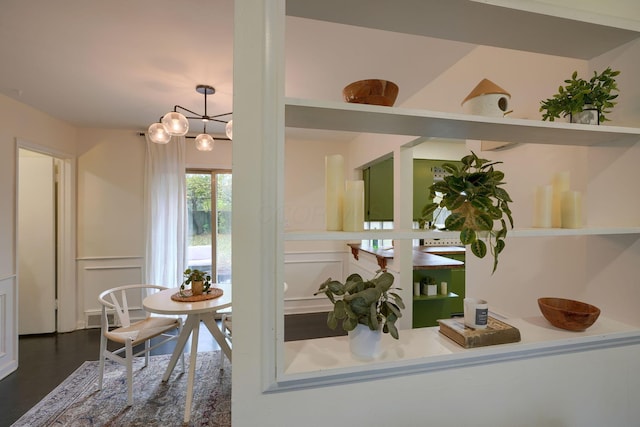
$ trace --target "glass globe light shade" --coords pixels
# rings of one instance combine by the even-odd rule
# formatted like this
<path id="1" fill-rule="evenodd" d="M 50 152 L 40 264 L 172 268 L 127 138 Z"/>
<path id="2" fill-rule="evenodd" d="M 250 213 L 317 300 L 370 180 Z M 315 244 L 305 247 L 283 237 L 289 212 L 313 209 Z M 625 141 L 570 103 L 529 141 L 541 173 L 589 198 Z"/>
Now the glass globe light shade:
<path id="1" fill-rule="evenodd" d="M 148 129 L 148 135 L 150 140 L 155 143 L 160 144 L 165 144 L 169 142 L 171 138 L 171 135 L 167 131 L 165 127 L 162 123 L 153 123 Z"/>
<path id="2" fill-rule="evenodd" d="M 166 128 L 169 134 L 173 136 L 184 136 L 188 132 L 189 126 L 188 121 L 185 116 L 180 113 L 176 112 L 171 112 L 164 115 L 161 120 L 162 123 Z"/>
<path id="3" fill-rule="evenodd" d="M 210 135 L 206 134 L 199 134 L 195 139 L 195 143 L 197 150 L 202 151 L 212 151 L 214 143 L 214 140 Z"/>
<path id="4" fill-rule="evenodd" d="M 231 120 L 226 124 L 225 129 L 225 131 L 228 138 L 231 140 L 233 139 L 233 120 Z"/>

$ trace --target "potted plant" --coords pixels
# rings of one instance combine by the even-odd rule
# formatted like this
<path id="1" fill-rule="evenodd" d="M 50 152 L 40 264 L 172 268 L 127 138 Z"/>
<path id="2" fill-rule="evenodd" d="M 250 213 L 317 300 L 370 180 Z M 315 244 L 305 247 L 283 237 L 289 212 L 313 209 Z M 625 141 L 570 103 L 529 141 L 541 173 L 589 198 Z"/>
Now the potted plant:
<path id="1" fill-rule="evenodd" d="M 373 279 L 366 281 L 358 274 L 350 274 L 344 283 L 329 278 L 322 284 L 314 295 L 324 293 L 333 305 L 333 309 L 328 313 L 327 324 L 331 329 L 336 329 L 339 323 L 344 331 L 349 332 L 351 350 L 358 356 L 367 358 L 374 357 L 378 351 L 378 344 L 382 333 L 389 333 L 395 340 L 400 337 L 395 323 L 402 315 L 401 310 L 405 308 L 402 298 L 396 293 L 391 291 L 394 278 L 392 274 L 379 271 Z M 364 335 L 369 335 L 368 330 L 376 341 L 371 344 L 371 353 L 366 353 L 360 346 L 359 340 L 364 339 Z"/>
<path id="2" fill-rule="evenodd" d="M 430 276 L 426 276 L 421 280 L 422 290 L 422 294 L 425 295 L 429 296 L 433 296 L 437 295 L 437 285 L 434 278 Z"/>
<path id="3" fill-rule="evenodd" d="M 196 269 L 192 269 L 188 268 L 182 273 L 185 279 L 182 284 L 180 289 L 181 294 L 184 290 L 186 285 L 191 285 L 192 295 L 201 295 L 204 293 L 208 292 L 211 285 L 211 276 L 206 272 Z"/>
<path id="4" fill-rule="evenodd" d="M 501 163 L 479 158 L 473 151 L 461 159 L 461 167 L 451 163 L 445 163 L 441 166 L 448 174 L 443 179 L 430 186 L 430 197 L 434 202 L 427 204 L 422 210 L 422 221 L 426 223 L 433 221 L 433 214 L 438 208 L 445 208 L 452 213 L 445 219 L 445 229 L 459 231 L 462 244 L 469 245 L 473 254 L 480 258 L 484 257 L 489 249 L 494 259 L 492 273 L 496 270 L 498 263 L 498 255 L 504 249 L 507 232 L 507 221 L 513 229 L 513 219 L 509 204 L 512 200 L 504 187 L 504 173 L 493 168 L 497 164 Z M 437 214 L 442 213 L 442 209 Z"/>
<path id="5" fill-rule="evenodd" d="M 597 124 L 608 120 L 605 114 L 611 113 L 610 109 L 614 107 L 618 89 L 615 77 L 619 75 L 621 71 L 614 71 L 609 67 L 601 73 L 594 72 L 593 77 L 588 81 L 578 77 L 576 70 L 569 79 L 565 80 L 566 86 L 560 86 L 557 93 L 551 98 L 542 101 L 539 111 L 543 113 L 542 119 L 553 121 L 561 115 L 565 116 L 570 115 L 572 122 L 586 123 L 582 120 L 575 120 L 574 116 L 585 111 L 594 110 L 593 115 Z"/>

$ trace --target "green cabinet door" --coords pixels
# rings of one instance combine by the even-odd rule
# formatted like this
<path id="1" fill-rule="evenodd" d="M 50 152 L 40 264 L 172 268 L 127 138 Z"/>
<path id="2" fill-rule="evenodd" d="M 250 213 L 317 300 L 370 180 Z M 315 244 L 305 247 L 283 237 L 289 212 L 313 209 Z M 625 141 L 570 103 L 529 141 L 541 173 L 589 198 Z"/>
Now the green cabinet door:
<path id="1" fill-rule="evenodd" d="M 393 199 L 394 195 L 393 186 L 393 158 L 390 158 L 371 166 L 363 171 L 363 177 L 365 185 L 365 221 L 393 221 Z"/>

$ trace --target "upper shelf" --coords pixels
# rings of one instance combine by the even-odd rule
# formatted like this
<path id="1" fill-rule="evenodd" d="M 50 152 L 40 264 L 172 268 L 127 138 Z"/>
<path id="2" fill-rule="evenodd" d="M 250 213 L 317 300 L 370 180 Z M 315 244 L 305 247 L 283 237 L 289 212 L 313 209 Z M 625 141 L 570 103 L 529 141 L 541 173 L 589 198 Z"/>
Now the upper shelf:
<path id="1" fill-rule="evenodd" d="M 640 141 L 640 128 L 585 125 L 562 122 L 548 122 L 523 119 L 477 116 L 465 114 L 380 106 L 287 98 L 285 102 L 285 123 L 287 127 L 401 135 L 420 137 L 498 141 L 522 143 L 587 146 L 615 143 L 631 144 Z"/>
<path id="2" fill-rule="evenodd" d="M 501 0 L 396 0 L 392 1 L 350 0 L 288 0 L 286 4 L 287 15 L 371 28 L 490 46 L 582 59 L 590 59 L 640 37 L 640 22 L 621 18 L 608 16 L 537 2 L 526 3 Z M 495 3 L 509 4 L 508 8 Z"/>

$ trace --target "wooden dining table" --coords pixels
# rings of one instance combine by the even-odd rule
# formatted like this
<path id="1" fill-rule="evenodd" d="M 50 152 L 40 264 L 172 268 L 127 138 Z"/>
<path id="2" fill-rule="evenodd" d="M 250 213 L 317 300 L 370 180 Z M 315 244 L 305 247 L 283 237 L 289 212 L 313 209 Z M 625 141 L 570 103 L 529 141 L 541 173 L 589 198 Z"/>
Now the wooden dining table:
<path id="1" fill-rule="evenodd" d="M 232 284 L 214 284 L 211 286 L 222 290 L 222 295 L 216 298 L 193 302 L 173 300 L 172 296 L 179 292 L 179 288 L 174 288 L 155 293 L 144 298 L 143 303 L 144 308 L 150 312 L 158 314 L 187 316 L 179 336 L 173 353 L 162 379 L 166 383 L 175 367 L 177 361 L 184 351 L 187 341 L 191 336 L 191 348 L 188 372 L 187 392 L 185 402 L 184 422 L 188 423 L 190 419 L 192 402 L 200 323 L 202 321 L 214 338 L 227 358 L 231 361 L 232 355 L 231 349 L 216 321 L 215 317 L 217 312 L 231 306 L 232 298 Z"/>

